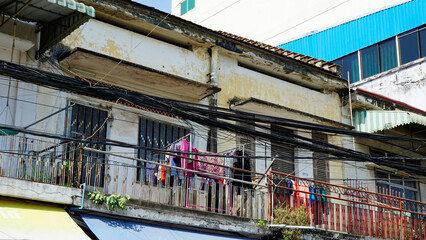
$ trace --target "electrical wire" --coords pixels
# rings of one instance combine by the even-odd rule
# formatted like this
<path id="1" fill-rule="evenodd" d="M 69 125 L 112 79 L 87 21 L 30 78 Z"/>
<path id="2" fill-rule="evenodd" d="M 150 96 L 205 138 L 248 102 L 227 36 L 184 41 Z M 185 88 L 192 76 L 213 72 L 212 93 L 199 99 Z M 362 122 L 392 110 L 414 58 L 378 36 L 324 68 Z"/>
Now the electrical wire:
<path id="1" fill-rule="evenodd" d="M 262 41 L 263 42 L 265 42 L 275 37 L 284 33 L 301 25 L 323 14 L 340 6 L 351 0 L 347 0 L 334 6 L 325 10 L 325 11 L 319 13 L 295 25 L 280 32 Z"/>

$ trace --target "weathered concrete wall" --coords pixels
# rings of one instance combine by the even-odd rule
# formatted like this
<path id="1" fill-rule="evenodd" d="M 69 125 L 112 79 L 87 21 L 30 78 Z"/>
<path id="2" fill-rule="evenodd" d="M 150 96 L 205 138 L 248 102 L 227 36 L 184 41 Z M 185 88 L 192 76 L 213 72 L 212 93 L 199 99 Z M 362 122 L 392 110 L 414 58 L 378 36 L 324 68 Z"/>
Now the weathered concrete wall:
<path id="1" fill-rule="evenodd" d="M 36 65 L 36 62 L 33 57 L 34 57 L 37 35 L 35 32 L 36 27 L 32 24 L 27 24 L 16 20 L 15 30 L 12 21 L 2 27 L 0 31 L 0 60 L 12 62 L 28 66 L 29 65 Z M 35 96 L 33 92 L 30 91 L 34 89 L 26 90 L 27 85 L 11 80 L 4 76 L 0 76 L 0 122 L 8 124 L 22 124 L 22 121 L 31 121 L 33 117 L 29 116 L 22 119 L 22 113 L 29 110 L 26 108 L 22 107 L 22 101 L 17 101 L 16 99 L 33 102 Z M 7 96 L 9 96 L 9 101 L 7 101 Z"/>
<path id="2" fill-rule="evenodd" d="M 208 79 L 207 75 L 209 70 L 209 56 L 206 48 L 194 48 L 190 50 L 177 46 L 121 28 L 92 19 L 91 19 L 63 40 L 63 43 L 71 48 L 79 47 L 109 56 L 152 68 L 161 71 L 200 82 L 205 83 Z"/>
<path id="3" fill-rule="evenodd" d="M 188 209 L 170 206 L 167 206 L 154 203 L 139 201 L 129 201 L 125 210 L 117 209 L 111 210 L 104 206 L 94 205 L 90 200 L 84 201 L 84 209 L 78 211 L 83 211 L 87 210 L 107 214 L 125 217 L 141 219 L 151 221 L 180 225 L 188 227 L 194 227 L 212 230 L 219 232 L 231 232 L 252 237 L 261 237 L 270 233 L 267 229 L 258 227 L 256 222 L 252 220 L 243 218 L 211 213 L 207 214 L 204 212 Z"/>
<path id="4" fill-rule="evenodd" d="M 396 100 L 401 101 L 415 107 L 426 111 L 426 93 L 425 95 L 426 87 L 426 58 L 422 58 L 399 67 L 388 71 L 363 80 L 352 85 L 376 93 L 377 93 Z"/>
<path id="5" fill-rule="evenodd" d="M 325 93 L 317 91 L 288 82 L 284 80 L 273 77 L 242 67 L 238 66 L 238 59 L 223 55 L 221 55 L 219 61 L 218 84 L 222 89 L 218 94 L 218 105 L 222 107 L 228 107 L 228 102 L 234 98 L 247 99 L 252 97 L 270 103 L 275 104 L 297 110 L 317 116 L 340 122 L 342 117 L 340 109 L 341 106 L 339 97 L 337 93 Z"/>
<path id="6" fill-rule="evenodd" d="M 16 179 L 4 177 L 0 177 L 0 195 L 10 197 L 21 198 L 39 201 L 69 205 L 73 205 L 77 206 L 81 205 L 82 190 L 80 189 L 61 186 L 49 184 Z"/>

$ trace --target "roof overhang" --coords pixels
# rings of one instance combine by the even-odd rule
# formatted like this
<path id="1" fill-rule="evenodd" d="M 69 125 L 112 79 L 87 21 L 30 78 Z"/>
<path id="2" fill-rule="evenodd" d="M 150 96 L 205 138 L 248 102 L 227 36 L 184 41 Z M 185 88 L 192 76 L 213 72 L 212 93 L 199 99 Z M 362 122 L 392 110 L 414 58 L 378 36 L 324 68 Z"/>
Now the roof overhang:
<path id="1" fill-rule="evenodd" d="M 95 11 L 93 7 L 71 0 L 7 0 L 0 4 L 0 11 L 3 15 L 0 25 L 0 29 L 7 24 L 13 19 L 17 19 L 22 21 L 35 23 L 38 25 L 41 32 L 40 47 L 39 52 L 42 53 L 61 40 L 71 32 L 77 28 L 91 17 L 95 17 Z"/>
<path id="2" fill-rule="evenodd" d="M 354 117 L 354 125 L 357 131 L 372 133 L 383 130 L 391 129 L 399 126 L 411 124 L 416 124 L 426 126 L 426 116 L 406 111 L 390 111 L 379 110 L 375 111 L 356 111 L 353 113 Z"/>
<path id="3" fill-rule="evenodd" d="M 97 12 L 97 19 L 101 21 L 139 33 L 167 42 L 183 47 L 194 46 L 202 46 L 207 47 L 218 46 L 227 53 L 233 56 L 237 56 L 239 60 L 245 58 L 252 58 L 256 61 L 263 61 L 267 68 L 271 70 L 270 63 L 276 64 L 277 68 L 285 75 L 289 76 L 288 81 L 317 90 L 337 91 L 339 90 L 346 91 L 348 87 L 347 81 L 340 78 L 340 67 L 333 63 L 315 59 L 271 46 L 263 43 L 257 42 L 230 34 L 225 33 L 212 30 L 177 17 L 143 5 L 133 1 L 105 0 L 79 0 L 82 2 L 93 5 Z"/>
<path id="4" fill-rule="evenodd" d="M 331 126 L 351 129 L 354 127 L 342 123 L 325 118 L 304 112 L 290 108 L 280 105 L 268 102 L 259 99 L 253 98 L 233 101 L 230 105 L 230 108 L 234 110 L 248 112 L 257 113 L 261 113 L 265 115 L 301 121 L 310 122 Z"/>
<path id="5" fill-rule="evenodd" d="M 163 72 L 147 67 L 111 57 L 81 48 L 77 48 L 67 56 L 60 60 L 60 65 L 64 68 L 70 70 L 71 73 L 77 73 L 90 79 L 115 86 L 120 88 L 127 89 L 150 95 L 155 95 L 168 98 L 183 99 L 189 101 L 196 102 L 221 90 L 220 88 L 178 76 Z"/>
<path id="6" fill-rule="evenodd" d="M 352 108 L 355 110 L 400 110 L 414 112 L 422 115 L 426 115 L 426 112 L 421 109 L 412 106 L 403 102 L 372 92 L 359 88 L 355 88 L 353 93 L 351 95 Z"/>

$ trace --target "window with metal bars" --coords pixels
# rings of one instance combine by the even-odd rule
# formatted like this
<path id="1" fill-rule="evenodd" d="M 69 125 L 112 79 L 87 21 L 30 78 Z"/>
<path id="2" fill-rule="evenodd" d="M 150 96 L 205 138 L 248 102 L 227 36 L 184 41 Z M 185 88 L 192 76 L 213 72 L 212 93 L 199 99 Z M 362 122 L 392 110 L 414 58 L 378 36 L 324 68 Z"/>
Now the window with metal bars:
<path id="1" fill-rule="evenodd" d="M 313 152 L 313 171 L 314 179 L 319 181 L 328 182 L 329 180 L 329 168 L 328 159 L 327 159 L 329 155 L 327 153 L 319 152 Z M 312 139 L 318 141 L 326 143 L 328 142 L 328 138 L 326 134 L 316 132 L 312 132 Z"/>
<path id="2" fill-rule="evenodd" d="M 69 122 L 67 130 L 67 135 L 74 138 L 79 139 L 90 137 L 91 144 L 82 144 L 76 143 L 70 145 L 69 150 L 72 153 L 74 161 L 74 177 L 73 182 L 76 184 L 86 183 L 86 185 L 103 187 L 105 172 L 105 154 L 84 150 L 85 151 L 78 150 L 84 146 L 90 148 L 106 151 L 106 146 L 103 144 L 98 144 L 95 142 L 100 142 L 107 137 L 107 124 L 108 112 L 103 110 L 71 102 L 72 105 L 69 110 Z"/>
<path id="3" fill-rule="evenodd" d="M 173 142 L 190 133 L 189 129 L 168 124 L 148 119 L 140 118 L 139 123 L 139 146 L 144 147 L 151 148 L 164 149 L 171 145 Z M 161 162 L 165 159 L 165 155 L 157 153 L 144 149 L 140 149 L 138 152 L 138 157 L 142 159 L 159 162 Z M 139 162 L 138 163 L 137 181 L 146 180 L 147 175 L 148 177 L 147 171 L 155 170 L 156 165 L 146 164 Z"/>

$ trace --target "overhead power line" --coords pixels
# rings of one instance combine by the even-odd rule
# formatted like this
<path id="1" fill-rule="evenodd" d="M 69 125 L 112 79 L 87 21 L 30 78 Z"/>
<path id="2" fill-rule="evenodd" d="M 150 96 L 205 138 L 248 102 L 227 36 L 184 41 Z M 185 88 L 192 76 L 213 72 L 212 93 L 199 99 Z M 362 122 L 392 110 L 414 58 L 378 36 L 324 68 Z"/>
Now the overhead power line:
<path id="1" fill-rule="evenodd" d="M 366 137 L 373 139 L 388 140 L 396 140 L 426 143 L 426 140 L 422 139 L 402 138 L 376 134 L 370 134 L 305 122 L 250 113 L 220 108 L 212 110 L 207 105 L 196 104 L 143 94 L 127 90 L 116 88 L 99 83 L 95 86 L 88 80 L 84 80 L 62 76 L 55 74 L 10 63 L 0 61 L 0 73 L 9 76 L 28 82 L 60 90 L 94 97 L 116 102 L 130 103 L 143 108 L 148 108 L 163 112 L 167 112 L 193 122 L 204 125 L 228 131 L 232 131 L 253 136 L 284 143 L 317 152 L 321 152 L 334 155 L 334 156 L 347 158 L 353 161 L 367 161 L 389 166 L 395 167 L 395 164 L 386 160 L 378 160 L 373 158 L 368 154 L 327 143 L 321 142 L 308 138 L 292 134 L 284 133 L 268 133 L 229 122 L 229 120 L 239 122 L 243 119 L 250 120 L 256 124 L 260 123 L 275 124 L 279 126 L 307 129 L 318 131 L 329 132 Z M 422 174 L 426 173 L 424 169 L 404 166 L 408 170 Z"/>

